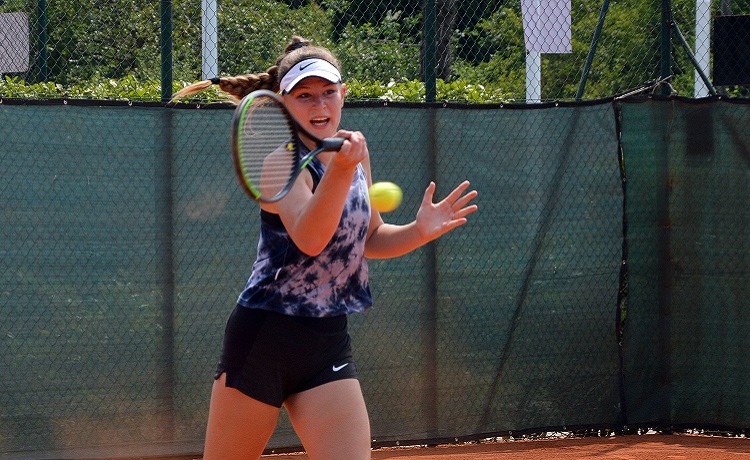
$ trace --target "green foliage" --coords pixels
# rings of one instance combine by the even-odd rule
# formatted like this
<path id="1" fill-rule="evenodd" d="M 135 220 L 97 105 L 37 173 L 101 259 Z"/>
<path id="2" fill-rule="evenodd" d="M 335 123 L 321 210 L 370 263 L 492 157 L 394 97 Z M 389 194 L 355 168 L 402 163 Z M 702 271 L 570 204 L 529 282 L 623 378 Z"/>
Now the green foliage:
<path id="1" fill-rule="evenodd" d="M 161 85 L 159 80 L 139 80 L 130 75 L 119 79 L 96 77 L 90 81 L 66 86 L 54 82 L 28 83 L 18 77 L 6 76 L 0 80 L 0 96 L 10 98 L 23 98 L 42 99 L 65 98 L 105 100 L 119 100 L 149 102 L 159 101 L 161 97 Z M 175 81 L 173 87 L 173 92 L 187 85 L 187 82 Z M 221 96 L 216 92 L 209 91 L 208 97 L 214 100 L 219 100 Z"/>
<path id="2" fill-rule="evenodd" d="M 160 67 L 159 27 L 160 19 L 158 2 L 143 0 L 110 0 L 104 1 L 69 0 L 48 3 L 48 17 L 55 19 L 49 22 L 48 60 L 51 78 L 62 84 L 73 84 L 91 79 L 100 75 L 106 78 L 121 78 L 127 75 L 143 78 L 158 76 Z"/>
<path id="3" fill-rule="evenodd" d="M 586 89 L 586 95 L 595 95 L 600 98 L 604 95 L 613 95 L 657 78 L 659 73 L 659 10 L 655 8 L 656 3 L 642 2 L 635 0 L 628 0 L 621 3 L 611 3 L 604 26 L 606 33 L 600 41 Z M 593 22 L 589 25 L 583 25 L 592 32 L 597 24 Z M 622 53 L 623 44 L 627 44 L 627 53 Z"/>
<path id="4" fill-rule="evenodd" d="M 461 49 L 468 50 L 461 54 L 454 64 L 454 73 L 459 80 L 474 82 L 480 84 L 501 86 L 509 94 L 523 94 L 525 86 L 524 72 L 525 66 L 525 51 L 523 37 L 523 31 L 520 10 L 509 7 L 503 7 L 487 18 L 478 22 L 475 27 L 456 34 L 455 40 L 466 45 Z"/>
<path id="5" fill-rule="evenodd" d="M 33 84 L 28 84 L 23 80 L 18 77 L 6 76 L 0 80 L 0 96 L 7 98 L 26 98 L 43 99 L 61 97 L 63 93 L 63 89 L 62 85 L 51 82 L 45 82 Z"/>
<path id="6" fill-rule="evenodd" d="M 222 0 L 218 2 L 219 66 L 221 76 L 263 72 L 273 64 L 292 35 L 301 35 L 333 50 L 340 60 L 353 99 L 421 100 L 422 3 L 396 0 Z M 49 83 L 34 84 L 36 69 L 0 83 L 0 97 L 44 97 L 73 97 L 142 100 L 158 100 L 161 65 L 159 2 L 144 0 L 61 0 L 47 3 L 49 21 L 47 46 Z M 452 58 L 447 82 L 439 82 L 438 99 L 486 102 L 523 98 L 525 91 L 525 51 L 521 13 L 518 3 L 493 0 L 474 0 L 470 2 L 455 2 L 456 16 L 451 38 Z M 657 0 L 626 0 L 611 2 L 585 86 L 584 99 L 613 96 L 657 78 L 660 71 L 660 6 Z M 542 97 L 571 99 L 578 89 L 602 4 L 600 0 L 573 1 L 572 53 L 542 55 Z M 173 0 L 173 75 L 176 89 L 201 77 L 201 1 Z M 686 53 L 674 39 L 672 52 L 673 86 L 682 95 L 692 95 L 693 68 Z M 689 44 L 694 36 L 694 4 L 686 0 L 673 1 L 673 14 Z M 24 0 L 0 0 L 0 12 L 27 11 L 34 31 L 35 3 Z M 731 94 L 748 94 L 743 88 L 726 90 Z M 204 95 L 209 101 L 220 96 L 211 90 Z M 31 62 L 36 61 L 33 39 Z"/>
<path id="7" fill-rule="evenodd" d="M 315 43 L 322 46 L 331 47 L 333 43 L 328 39 L 329 31 L 325 25 L 330 24 L 330 15 L 315 2 L 293 10 L 282 2 L 247 0 L 219 1 L 219 41 L 220 45 L 219 66 L 223 75 L 236 75 L 262 72 L 273 65 L 292 35 L 298 35 L 310 39 Z M 197 63 L 193 74 L 200 73 L 200 56 L 197 52 L 193 60 Z M 192 36 L 200 40 L 200 32 L 196 31 Z M 195 46 L 198 51 L 201 43 L 197 42 Z"/>
<path id="8" fill-rule="evenodd" d="M 423 101 L 425 92 L 420 76 L 421 15 L 406 16 L 401 10 L 389 9 L 376 21 L 345 25 L 334 42 L 332 30 L 320 24 L 335 24 L 335 17 L 352 6 L 345 0 L 298 3 L 291 9 L 286 2 L 242 0 L 219 1 L 219 65 L 222 76 L 262 72 L 273 64 L 291 35 L 301 35 L 333 50 L 339 58 L 348 83 L 350 100 Z M 53 98 L 59 97 L 143 101 L 160 101 L 159 4 L 142 0 L 115 0 L 91 4 L 81 0 L 68 0 L 51 5 L 50 16 L 57 17 L 50 33 L 49 55 L 51 83 L 28 83 L 17 77 L 0 79 L 0 95 L 7 97 Z M 200 5 L 196 2 L 176 0 L 174 4 L 173 34 L 174 92 L 185 86 L 200 74 Z M 478 84 L 458 76 L 452 83 L 438 82 L 438 99 L 479 102 L 494 102 L 508 99 L 509 93 L 495 84 Z M 211 88 L 199 96 L 202 101 L 225 100 L 218 90 Z"/>
<path id="9" fill-rule="evenodd" d="M 654 70 L 658 72 L 657 42 L 653 36 L 653 31 L 645 26 L 654 23 L 653 19 L 648 20 L 654 5 L 634 0 L 627 0 L 619 3 L 611 3 L 604 28 L 605 32 L 597 44 L 594 64 L 587 79 L 584 93 L 586 98 L 596 98 L 617 94 L 618 89 L 631 87 L 654 78 Z M 519 95 L 525 93 L 525 49 L 521 13 L 517 7 L 507 6 L 499 9 L 489 17 L 478 22 L 475 27 L 457 33 L 455 39 L 464 51 L 454 66 L 454 74 L 468 81 L 484 83 L 500 83 L 509 94 Z M 570 97 L 576 94 L 585 62 L 600 13 L 598 2 L 573 2 L 575 21 L 572 25 L 572 54 L 542 54 L 542 94 L 564 94 Z M 627 54 L 623 52 L 623 44 L 627 44 Z"/>
<path id="10" fill-rule="evenodd" d="M 466 81 L 456 80 L 448 82 L 437 80 L 437 99 L 445 101 L 458 101 L 472 103 L 494 103 L 507 102 L 513 98 L 513 93 L 504 89 L 496 84 L 477 84 Z"/>
<path id="11" fill-rule="evenodd" d="M 342 63 L 344 73 L 351 79 L 379 81 L 400 80 L 417 80 L 420 74 L 420 42 L 414 31 L 419 30 L 420 16 L 403 18 L 399 21 L 399 14 L 389 14 L 380 23 L 375 25 L 367 23 L 358 27 L 351 25 L 346 26 L 333 50 Z"/>
<path id="12" fill-rule="evenodd" d="M 130 75 L 121 79 L 110 79 L 96 78 L 89 82 L 68 86 L 50 82 L 30 84 L 17 77 L 5 76 L 0 82 L 0 97 L 45 99 L 58 98 L 73 98 L 107 100 L 121 100 L 147 102 L 158 102 L 161 96 L 160 82 L 155 80 L 138 80 Z M 383 83 L 379 81 L 359 81 L 353 80 L 347 82 L 347 100 L 372 100 L 414 102 L 422 102 L 425 98 L 425 87 L 423 82 L 413 80 L 409 81 Z M 512 98 L 510 94 L 492 86 L 478 85 L 463 81 L 455 81 L 448 83 L 438 80 L 437 85 L 437 99 L 441 101 L 461 101 L 475 103 L 505 102 Z M 213 86 L 202 93 L 200 98 L 195 100 L 203 103 L 226 101 L 226 96 Z M 173 93 L 190 83 L 183 81 L 174 81 Z"/>
<path id="13" fill-rule="evenodd" d="M 347 85 L 347 98 L 355 100 L 375 100 L 405 102 L 423 102 L 425 98 L 425 86 L 423 82 L 417 81 L 407 81 L 383 83 L 380 81 L 368 82 L 350 81 Z M 438 79 L 437 84 L 437 101 L 451 101 L 473 103 L 487 103 L 506 102 L 512 98 L 510 94 L 495 86 L 479 85 L 464 81 L 445 82 Z"/>

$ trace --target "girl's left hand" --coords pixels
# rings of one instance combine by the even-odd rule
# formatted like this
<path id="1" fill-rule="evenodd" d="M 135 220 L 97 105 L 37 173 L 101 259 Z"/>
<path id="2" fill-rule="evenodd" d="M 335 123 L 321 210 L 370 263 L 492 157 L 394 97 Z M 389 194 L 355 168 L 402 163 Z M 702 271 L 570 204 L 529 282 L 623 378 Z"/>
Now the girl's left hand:
<path id="1" fill-rule="evenodd" d="M 417 229 L 426 242 L 431 241 L 460 226 L 467 222 L 466 216 L 474 212 L 478 209 L 476 204 L 468 205 L 479 194 L 475 189 L 464 194 L 470 185 L 469 181 L 464 181 L 458 186 L 444 199 L 437 203 L 433 203 L 433 198 L 436 187 L 435 183 L 431 182 L 425 191 L 421 206 L 417 213 L 416 222 Z"/>

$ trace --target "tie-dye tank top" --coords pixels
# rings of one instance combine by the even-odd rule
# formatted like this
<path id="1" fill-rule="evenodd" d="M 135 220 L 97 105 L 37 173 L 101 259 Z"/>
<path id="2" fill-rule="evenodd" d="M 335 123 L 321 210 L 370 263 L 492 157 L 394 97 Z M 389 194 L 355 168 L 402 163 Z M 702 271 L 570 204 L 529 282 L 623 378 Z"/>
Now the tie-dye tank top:
<path id="1" fill-rule="evenodd" d="M 297 248 L 284 227 L 278 215 L 262 212 L 261 231 L 256 258 L 251 275 L 237 303 L 246 307 L 269 310 L 288 315 L 312 317 L 329 317 L 364 311 L 372 305 L 372 297 L 369 287 L 367 262 L 363 254 L 370 216 L 366 176 L 363 167 L 359 165 L 350 189 L 338 227 L 326 248 L 318 256 L 309 256 Z M 316 185 L 326 170 L 323 164 L 315 158 L 308 166 Z"/>

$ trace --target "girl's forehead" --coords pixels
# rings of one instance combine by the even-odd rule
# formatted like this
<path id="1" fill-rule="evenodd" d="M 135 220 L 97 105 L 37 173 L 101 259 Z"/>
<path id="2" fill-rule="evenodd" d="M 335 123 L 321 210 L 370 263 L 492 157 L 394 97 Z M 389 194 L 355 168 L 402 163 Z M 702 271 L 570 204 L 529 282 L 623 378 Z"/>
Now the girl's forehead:
<path id="1" fill-rule="evenodd" d="M 339 83 L 335 83 L 331 82 L 326 79 L 320 77 L 314 76 L 309 77 L 305 78 L 295 85 L 295 87 L 290 91 L 293 93 L 301 89 L 306 89 L 332 87 L 338 87 Z"/>

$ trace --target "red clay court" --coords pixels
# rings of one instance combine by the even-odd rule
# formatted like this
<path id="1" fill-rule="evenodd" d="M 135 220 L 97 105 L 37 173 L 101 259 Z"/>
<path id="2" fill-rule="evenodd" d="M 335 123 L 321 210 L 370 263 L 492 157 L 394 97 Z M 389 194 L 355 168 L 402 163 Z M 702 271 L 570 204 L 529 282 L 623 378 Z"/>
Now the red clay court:
<path id="1" fill-rule="evenodd" d="M 609 437 L 595 437 L 543 440 L 492 442 L 426 447 L 379 448 L 373 451 L 373 460 L 397 459 L 426 460 L 543 460 L 547 459 L 564 460 L 578 460 L 599 459 L 624 460 L 750 460 L 750 439 L 679 434 L 675 435 L 657 435 L 629 435 Z M 301 454 L 289 454 L 267 455 L 263 459 L 274 460 L 308 460 L 307 455 Z"/>

